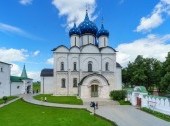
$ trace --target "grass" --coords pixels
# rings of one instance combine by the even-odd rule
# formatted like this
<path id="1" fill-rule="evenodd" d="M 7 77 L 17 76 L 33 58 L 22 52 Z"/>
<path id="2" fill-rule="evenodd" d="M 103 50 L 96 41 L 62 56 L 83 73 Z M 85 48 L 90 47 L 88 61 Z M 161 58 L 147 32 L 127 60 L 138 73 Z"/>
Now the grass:
<path id="1" fill-rule="evenodd" d="M 120 105 L 130 105 L 132 104 L 128 101 L 120 100 L 118 101 Z"/>
<path id="2" fill-rule="evenodd" d="M 154 111 L 150 109 L 143 107 L 145 108 L 141 108 L 141 110 L 153 115 L 157 117 L 166 121 L 170 122 L 170 116 L 156 111 Z"/>
<path id="3" fill-rule="evenodd" d="M 81 99 L 77 99 L 77 97 L 75 96 L 52 96 L 52 94 L 41 94 L 33 97 L 36 98 L 34 99 L 41 100 L 42 96 L 44 100 L 45 96 L 47 98 L 47 102 L 55 103 L 66 104 L 80 105 L 84 104 L 83 103 Z"/>
<path id="4" fill-rule="evenodd" d="M 97 116 L 89 115 L 91 114 L 87 111 L 83 109 L 69 109 L 57 108 L 34 105 L 29 103 L 27 103 L 21 100 L 17 100 L 17 101 L 6 106 L 2 108 L 0 108 L 0 126 L 25 126 L 23 125 L 30 126 L 80 126 L 78 125 L 85 126 L 116 126 L 114 123 L 107 120 L 101 118 Z"/>
<path id="5" fill-rule="evenodd" d="M 8 98 L 7 101 L 7 102 L 12 100 L 18 97 L 16 96 L 8 96 L 10 97 L 6 97 Z M 3 104 L 4 102 L 4 100 L 2 99 L 0 99 L 0 104 Z"/>

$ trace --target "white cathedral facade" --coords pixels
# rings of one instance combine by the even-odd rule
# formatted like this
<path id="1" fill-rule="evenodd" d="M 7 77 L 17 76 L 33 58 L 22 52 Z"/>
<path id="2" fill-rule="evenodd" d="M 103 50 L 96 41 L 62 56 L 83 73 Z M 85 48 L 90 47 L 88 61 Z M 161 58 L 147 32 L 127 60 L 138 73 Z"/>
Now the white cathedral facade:
<path id="1" fill-rule="evenodd" d="M 118 90 L 122 89 L 122 82 L 121 67 L 116 61 L 116 50 L 109 46 L 109 32 L 105 29 L 103 23 L 99 31 L 94 22 L 90 21 L 88 15 L 87 11 L 84 21 L 77 27 L 75 23 L 74 26 L 69 32 L 71 47 L 69 48 L 63 45 L 53 49 L 54 67 L 53 69 L 43 69 L 41 72 L 41 93 L 48 94 L 46 93 L 51 93 L 55 95 L 77 95 L 81 98 L 89 98 L 94 97 L 105 98 L 109 98 L 110 91 L 114 90 Z"/>

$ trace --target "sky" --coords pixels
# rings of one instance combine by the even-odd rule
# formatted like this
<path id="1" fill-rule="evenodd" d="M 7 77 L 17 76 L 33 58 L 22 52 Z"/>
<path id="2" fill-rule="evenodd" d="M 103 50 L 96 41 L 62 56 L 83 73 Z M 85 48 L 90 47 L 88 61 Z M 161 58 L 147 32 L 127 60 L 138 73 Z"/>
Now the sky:
<path id="1" fill-rule="evenodd" d="M 77 25 L 84 20 L 86 9 L 88 9 L 90 20 L 94 21 L 100 30 L 102 17 L 103 17 L 104 27 L 110 32 L 109 41 L 109 45 L 117 50 L 117 61 L 124 67 L 126 67 L 129 61 L 133 62 L 137 55 L 142 55 L 145 57 L 152 57 L 164 62 L 168 51 L 170 51 L 170 0 L 0 0 L 0 61 L 6 62 L 12 64 L 11 70 L 11 74 L 18 76 L 20 75 L 24 64 L 26 65 L 28 76 L 36 80 L 40 80 L 40 73 L 43 68 L 53 68 L 52 49 L 60 45 L 65 45 L 70 48 L 70 42 L 68 33 L 75 20 Z"/>

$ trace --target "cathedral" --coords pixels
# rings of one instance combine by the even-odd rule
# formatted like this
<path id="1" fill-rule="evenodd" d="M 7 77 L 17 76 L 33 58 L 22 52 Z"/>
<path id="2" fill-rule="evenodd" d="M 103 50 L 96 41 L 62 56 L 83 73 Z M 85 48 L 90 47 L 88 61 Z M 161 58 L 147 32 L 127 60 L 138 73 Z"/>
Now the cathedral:
<path id="1" fill-rule="evenodd" d="M 99 31 L 98 28 L 94 22 L 90 21 L 87 10 L 83 23 L 82 21 L 77 27 L 75 22 L 73 28 L 70 29 L 69 34 L 71 47 L 69 48 L 64 45 L 59 46 L 53 49 L 53 54 L 54 62 L 53 69 L 46 69 L 46 68 L 41 71 L 41 93 L 45 94 L 62 95 L 75 95 L 81 98 L 89 98 L 93 97 L 104 98 L 109 98 L 110 91 L 115 90 L 122 90 L 122 79 L 121 68 L 120 64 L 116 62 L 116 50 L 109 46 L 109 31 L 104 28 L 104 24 L 102 23 Z"/>

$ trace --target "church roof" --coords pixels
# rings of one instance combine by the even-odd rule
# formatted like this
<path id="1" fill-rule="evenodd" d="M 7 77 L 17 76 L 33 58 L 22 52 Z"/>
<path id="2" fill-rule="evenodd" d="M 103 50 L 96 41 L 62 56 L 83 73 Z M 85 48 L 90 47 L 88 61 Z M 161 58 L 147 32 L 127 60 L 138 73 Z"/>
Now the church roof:
<path id="1" fill-rule="evenodd" d="M 73 28 L 71 28 L 69 32 L 69 36 L 76 35 L 80 35 L 81 33 L 80 29 L 77 27 L 75 23 L 74 24 Z"/>
<path id="2" fill-rule="evenodd" d="M 11 83 L 12 82 L 23 82 L 23 80 L 31 80 L 33 79 L 22 77 L 14 76 L 10 76 Z"/>
<path id="3" fill-rule="evenodd" d="M 12 65 L 11 64 L 0 61 L 0 63 L 8 65 Z"/>
<path id="4" fill-rule="evenodd" d="M 24 65 L 21 76 L 23 78 L 27 78 L 27 74 L 26 70 L 25 65 Z"/>
<path id="5" fill-rule="evenodd" d="M 99 38 L 101 36 L 105 36 L 109 37 L 109 31 L 105 29 L 103 24 L 102 23 L 101 28 L 97 33 L 97 37 Z"/>
<path id="6" fill-rule="evenodd" d="M 118 63 L 116 61 L 116 67 L 121 68 L 123 67 Z"/>
<path id="7" fill-rule="evenodd" d="M 78 28 L 79 28 L 81 32 L 81 36 L 83 34 L 94 34 L 92 35 L 96 36 L 98 29 L 95 23 L 91 21 L 90 21 L 87 10 L 86 13 L 84 21 L 79 24 Z"/>
<path id="8" fill-rule="evenodd" d="M 42 70 L 40 76 L 44 77 L 48 77 L 53 76 L 53 69 L 48 69 L 46 68 Z"/>

